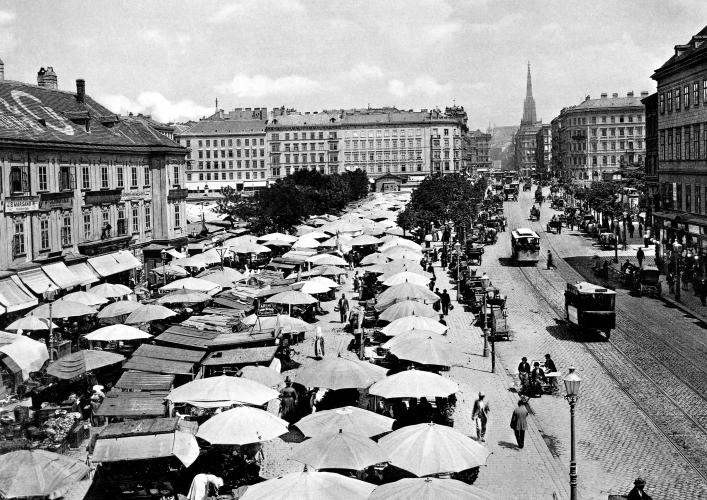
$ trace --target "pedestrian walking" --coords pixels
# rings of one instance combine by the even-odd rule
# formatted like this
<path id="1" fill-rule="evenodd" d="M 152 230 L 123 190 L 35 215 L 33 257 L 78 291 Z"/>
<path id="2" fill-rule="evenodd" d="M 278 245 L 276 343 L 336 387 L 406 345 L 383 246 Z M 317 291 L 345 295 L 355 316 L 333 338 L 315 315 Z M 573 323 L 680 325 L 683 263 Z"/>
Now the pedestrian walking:
<path id="1" fill-rule="evenodd" d="M 550 250 L 548 250 L 547 253 L 547 270 L 549 270 L 552 268 L 556 269 L 556 266 L 554 265 L 553 256 Z"/>
<path id="2" fill-rule="evenodd" d="M 445 270 L 447 266 L 448 260 L 448 258 L 446 250 L 443 250 L 442 254 L 441 252 L 441 257 L 440 262 L 441 260 L 441 266 L 443 270 Z"/>
<path id="3" fill-rule="evenodd" d="M 434 275 L 430 280 L 429 285 L 429 287 L 430 291 L 434 291 L 435 286 L 436 282 Z"/>
<path id="4" fill-rule="evenodd" d="M 648 248 L 650 241 L 650 229 L 648 228 L 646 228 L 643 239 L 644 239 L 644 248 Z"/>
<path id="5" fill-rule="evenodd" d="M 523 449 L 524 447 L 525 432 L 527 428 L 527 421 L 528 411 L 526 407 L 526 400 L 523 396 L 518 402 L 518 406 L 514 409 L 511 420 L 510 427 L 513 429 L 519 449 Z"/>
<path id="6" fill-rule="evenodd" d="M 436 246 L 433 250 L 432 256 L 432 260 L 433 262 L 437 262 L 439 254 L 437 249 Z"/>
<path id="7" fill-rule="evenodd" d="M 630 238 L 632 238 L 633 240 L 635 229 L 634 225 L 632 221 L 629 221 L 628 224 L 628 230 Z"/>
<path id="8" fill-rule="evenodd" d="M 638 237 L 641 238 L 642 238 L 643 228 L 643 224 L 641 220 L 639 220 L 638 225 Z"/>
<path id="9" fill-rule="evenodd" d="M 638 261 L 639 267 L 640 268 L 642 268 L 642 264 L 645 257 L 645 255 L 642 249 L 642 248 L 639 247 L 636 255 Z"/>
<path id="10" fill-rule="evenodd" d="M 477 434 L 477 439 L 482 442 L 485 442 L 485 436 L 487 431 L 488 417 L 490 410 L 488 403 L 485 399 L 485 395 L 483 392 L 479 392 L 478 398 L 474 403 L 472 414 L 472 418 L 475 422 Z"/>
<path id="11" fill-rule="evenodd" d="M 443 315 L 447 315 L 449 311 L 449 307 L 451 302 L 451 298 L 449 294 L 445 288 L 440 296 L 442 312 Z"/>
<path id="12" fill-rule="evenodd" d="M 639 477 L 634 482 L 634 487 L 629 493 L 626 500 L 653 500 L 644 490 L 646 483 L 646 481 Z"/>
<path id="13" fill-rule="evenodd" d="M 703 275 L 699 283 L 699 295 L 701 303 L 703 306 L 707 306 L 707 278 Z"/>
<path id="14" fill-rule="evenodd" d="M 280 390 L 280 417 L 290 423 L 296 422 L 296 411 L 298 396 L 296 391 L 292 386 L 292 381 L 288 375 L 285 380 L 286 387 Z"/>
<path id="15" fill-rule="evenodd" d="M 325 354 L 324 353 L 324 339 L 321 327 L 317 327 L 314 342 L 314 354 L 316 358 L 323 358 Z"/>
<path id="16" fill-rule="evenodd" d="M 349 305 L 348 301 L 343 293 L 338 303 L 338 311 L 339 309 L 341 323 L 345 323 L 348 317 Z"/>

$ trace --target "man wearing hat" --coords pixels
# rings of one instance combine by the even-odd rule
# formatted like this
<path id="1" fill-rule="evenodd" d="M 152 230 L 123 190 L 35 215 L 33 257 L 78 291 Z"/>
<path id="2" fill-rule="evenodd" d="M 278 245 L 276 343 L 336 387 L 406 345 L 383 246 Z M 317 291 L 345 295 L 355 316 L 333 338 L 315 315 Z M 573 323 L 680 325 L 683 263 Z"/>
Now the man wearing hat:
<path id="1" fill-rule="evenodd" d="M 513 412 L 510 426 L 514 431 L 517 442 L 520 449 L 524 449 L 524 444 L 525 432 L 527 428 L 527 421 L 528 411 L 526 405 L 526 398 L 522 397 L 518 402 L 518 406 Z"/>
<path id="2" fill-rule="evenodd" d="M 280 410 L 280 417 L 290 423 L 293 423 L 296 419 L 296 411 L 298 396 L 296 391 L 292 386 L 292 381 L 288 375 L 285 380 L 286 387 L 280 390 L 280 395 L 279 397 L 281 401 Z"/>
<path id="3" fill-rule="evenodd" d="M 653 500 L 648 494 L 644 492 L 644 488 L 646 484 L 646 481 L 639 477 L 634 482 L 634 487 L 629 493 L 626 500 Z"/>
<path id="4" fill-rule="evenodd" d="M 485 398 L 484 392 L 479 392 L 478 398 L 473 405 L 472 418 L 475 421 L 477 433 L 477 437 L 481 442 L 485 442 L 485 436 L 487 428 L 488 414 L 490 412 L 490 408 Z"/>

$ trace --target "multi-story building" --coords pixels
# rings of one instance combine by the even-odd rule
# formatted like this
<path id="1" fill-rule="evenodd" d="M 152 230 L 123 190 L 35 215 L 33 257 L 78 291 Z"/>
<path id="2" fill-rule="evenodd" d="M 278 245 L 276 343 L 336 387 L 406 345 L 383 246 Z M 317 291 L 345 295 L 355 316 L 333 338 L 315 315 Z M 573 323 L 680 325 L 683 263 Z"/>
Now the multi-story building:
<path id="1" fill-rule="evenodd" d="M 546 179 L 552 176 L 552 162 L 551 139 L 551 125 L 547 124 L 541 126 L 536 134 L 536 172 L 540 175 L 542 179 Z"/>
<path id="2" fill-rule="evenodd" d="M 526 96 L 524 102 L 524 111 L 520 126 L 514 137 L 514 145 L 515 169 L 523 176 L 529 176 L 535 173 L 536 167 L 536 135 L 542 126 L 542 121 L 537 120 L 535 101 L 532 92 L 532 83 L 530 69 L 530 64 L 528 63 L 526 90 Z"/>
<path id="3" fill-rule="evenodd" d="M 703 251 L 707 246 L 707 204 L 704 199 L 707 194 L 707 174 L 705 168 L 707 150 L 707 26 L 687 43 L 674 46 L 674 55 L 651 76 L 657 82 L 658 110 L 658 161 L 657 176 L 660 187 L 659 200 L 660 211 L 653 213 L 653 226 L 660 230 L 660 242 L 671 243 L 676 238 L 689 249 Z"/>
<path id="4" fill-rule="evenodd" d="M 266 144 L 266 120 L 208 119 L 200 121 L 178 135 L 177 139 L 183 147 L 190 149 L 187 166 L 186 177 L 187 186 L 190 192 L 217 193 L 223 186 L 231 186 L 240 191 L 258 189 L 266 186 L 269 176 L 269 161 Z"/>
<path id="5" fill-rule="evenodd" d="M 553 177 L 564 179 L 564 173 L 562 161 L 562 156 L 560 152 L 562 149 L 562 129 L 561 131 L 562 122 L 559 117 L 555 117 L 551 122 L 550 126 L 551 128 L 551 173 Z"/>
<path id="6" fill-rule="evenodd" d="M 589 95 L 580 104 L 562 109 L 557 119 L 560 138 L 556 147 L 557 155 L 557 165 L 561 165 L 564 174 L 567 178 L 583 185 L 596 181 L 620 177 L 620 166 L 643 164 L 645 153 L 645 131 L 644 108 L 641 99 L 648 96 L 648 92 L 642 92 L 640 97 L 636 97 L 633 92 L 628 92 L 626 97 L 619 97 L 616 93 L 610 98 L 604 92 L 599 99 L 591 99 Z"/>
<path id="7" fill-rule="evenodd" d="M 480 169 L 482 172 L 491 170 L 492 164 L 490 157 L 490 148 L 491 134 L 478 131 L 469 131 L 464 137 L 468 145 L 468 156 L 466 159 L 465 171 L 474 176 Z"/>
<path id="8" fill-rule="evenodd" d="M 47 292 L 71 289 L 101 280 L 127 279 L 126 272 L 143 265 L 146 273 L 162 261 L 161 252 L 187 246 L 184 177 L 186 149 L 152 129 L 144 120 L 133 117 L 119 117 L 85 94 L 85 82 L 77 79 L 75 92 L 59 90 L 56 73 L 51 68 L 39 70 L 37 86 L 4 79 L 4 65 L 0 62 L 0 171 L 0 201 L 3 205 L 0 220 L 0 315 L 3 323 L 33 304 Z"/>
<path id="9" fill-rule="evenodd" d="M 658 94 L 655 93 L 641 100 L 645 107 L 646 125 L 645 140 L 646 144 L 645 157 L 645 171 L 646 193 L 648 202 L 647 207 L 647 213 L 650 213 L 655 207 L 655 202 L 659 200 L 658 163 L 658 154 L 659 150 L 658 141 L 659 133 L 658 120 L 659 114 L 658 109 Z"/>

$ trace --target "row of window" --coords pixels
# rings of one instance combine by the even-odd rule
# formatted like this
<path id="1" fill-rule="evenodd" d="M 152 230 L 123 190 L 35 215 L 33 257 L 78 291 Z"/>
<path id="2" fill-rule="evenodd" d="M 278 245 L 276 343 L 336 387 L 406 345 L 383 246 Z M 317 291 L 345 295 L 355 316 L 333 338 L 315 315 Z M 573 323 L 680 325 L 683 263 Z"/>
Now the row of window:
<path id="1" fill-rule="evenodd" d="M 291 133 L 287 132 L 282 134 L 284 141 L 295 140 L 307 140 L 307 132 L 293 132 Z M 309 140 L 324 139 L 325 137 L 323 131 L 315 132 L 309 132 Z M 271 135 L 271 141 L 280 141 L 280 133 L 274 131 Z M 330 131 L 328 137 L 330 139 L 338 139 L 337 132 Z"/>
<path id="2" fill-rule="evenodd" d="M 601 165 L 616 165 L 618 159 L 618 164 L 623 164 L 625 159 L 624 155 L 613 155 L 609 156 L 591 156 L 591 162 L 593 166 L 597 166 L 601 160 Z M 587 158 L 584 156 L 572 156 L 570 159 L 570 164 L 574 166 L 583 166 L 587 165 Z M 626 156 L 628 163 L 641 162 L 643 157 L 640 155 L 629 154 Z"/>
<path id="3" fill-rule="evenodd" d="M 362 153 L 345 153 L 345 159 L 347 162 L 352 160 L 366 162 L 366 160 L 371 161 L 380 161 L 384 159 L 387 161 L 394 160 L 392 161 L 403 160 L 422 160 L 422 150 L 413 151 L 411 150 L 406 152 L 402 150 L 398 155 L 397 151 L 376 152 Z M 440 158 L 440 151 L 434 151 L 434 157 Z M 445 158 L 449 158 L 449 151 L 445 151 Z M 454 153 L 458 155 L 458 151 Z"/>
<path id="4" fill-rule="evenodd" d="M 232 147 L 234 144 L 234 139 L 221 139 L 219 144 L 219 139 L 207 140 L 198 140 L 198 148 L 200 149 L 204 147 L 209 148 L 227 147 Z M 257 145 L 264 146 L 264 138 L 246 138 L 242 139 L 238 138 L 235 141 L 236 147 L 241 147 L 242 143 L 245 146 L 255 146 Z M 189 148 L 191 145 L 191 140 L 185 140 L 184 145 Z"/>
<path id="5" fill-rule="evenodd" d="M 308 150 L 307 143 L 285 143 L 284 146 L 284 151 L 287 152 L 293 151 L 296 152 L 300 151 L 305 152 Z M 316 151 L 314 150 L 322 151 L 326 150 L 325 143 L 309 143 L 309 151 Z M 271 146 L 271 151 L 275 153 L 282 151 L 280 143 L 272 143 Z M 338 149 L 338 143 L 332 142 L 329 145 L 328 149 L 333 151 Z"/>
<path id="6" fill-rule="evenodd" d="M 271 170 L 271 175 L 274 177 L 280 177 L 284 172 L 284 175 L 289 175 L 294 172 L 302 170 L 318 171 L 323 174 L 329 173 L 330 174 L 334 174 L 338 172 L 338 166 L 330 166 L 326 169 L 324 166 L 314 167 L 288 167 L 273 167 Z"/>
<path id="7" fill-rule="evenodd" d="M 344 141 L 345 145 L 345 149 L 380 149 L 384 148 L 389 149 L 400 149 L 416 147 L 421 149 L 422 145 L 422 141 L 421 137 L 416 139 L 403 139 L 387 139 L 368 140 L 348 140 Z M 444 139 L 444 146 L 448 148 L 450 143 L 449 139 Z M 435 139 L 434 142 L 436 146 L 440 145 L 439 139 Z"/>
<path id="8" fill-rule="evenodd" d="M 682 109 L 688 110 L 690 106 L 697 107 L 700 105 L 700 94 L 702 97 L 702 103 L 707 102 L 707 79 L 702 79 L 701 86 L 699 81 L 688 83 L 674 89 L 661 92 L 659 95 L 659 110 L 661 114 L 665 114 L 667 105 L 667 112 L 679 111 Z M 700 92 L 700 85 L 702 88 L 702 92 Z"/>
<path id="9" fill-rule="evenodd" d="M 235 162 L 236 168 L 240 169 L 244 165 L 246 169 L 251 167 L 251 160 L 238 160 Z M 212 162 L 208 161 L 204 162 L 198 162 L 198 170 L 208 170 L 212 169 Z M 213 164 L 213 169 L 227 169 L 227 163 L 224 161 L 220 162 L 214 161 Z M 258 160 L 252 160 L 252 168 L 258 168 Z M 234 168 L 234 161 L 228 161 L 228 166 L 229 170 Z M 265 160 L 260 160 L 260 168 L 265 168 Z M 191 170 L 191 165 L 187 165 L 187 170 Z"/>
<path id="10" fill-rule="evenodd" d="M 296 155 L 298 154 L 291 155 L 289 154 L 282 155 L 278 154 L 272 156 L 271 161 L 272 164 L 289 163 L 301 163 L 305 164 L 308 163 L 308 158 L 307 154 Z M 327 160 L 324 154 L 317 154 L 313 153 L 309 155 L 309 163 L 323 163 Z M 328 157 L 328 162 L 338 162 L 338 155 L 330 155 Z M 284 162 L 280 161 L 284 159 Z"/>
<path id="11" fill-rule="evenodd" d="M 601 150 L 603 151 L 630 150 L 628 151 L 634 150 L 634 145 L 638 151 L 643 149 L 643 141 L 639 140 L 635 142 L 631 140 L 627 141 L 620 140 L 622 141 L 603 141 L 600 143 L 594 142 L 590 143 L 590 150 L 594 152 Z M 587 149 L 587 142 L 576 142 L 569 144 L 569 152 L 586 151 Z"/>
<path id="12" fill-rule="evenodd" d="M 239 149 L 235 150 L 235 157 L 239 158 L 243 156 L 246 157 L 257 157 L 259 152 L 260 157 L 265 157 L 265 149 L 263 148 L 258 149 Z M 228 150 L 220 150 L 220 158 L 234 158 L 234 150 L 230 149 Z M 212 157 L 210 150 L 203 151 L 199 149 L 198 154 L 199 159 L 207 158 L 208 159 Z M 215 150 L 213 153 L 213 158 L 219 158 L 219 150 Z M 192 157 L 197 153 L 192 151 Z"/>
<path id="13" fill-rule="evenodd" d="M 664 129 L 659 132 L 659 160 L 697 160 L 704 159 L 707 151 L 707 133 L 702 134 L 704 143 L 701 142 L 701 125 L 688 126 Z"/>
<path id="14" fill-rule="evenodd" d="M 602 115 L 599 123 L 632 123 L 636 122 L 639 123 L 643 121 L 643 115 L 640 114 L 636 115 L 631 114 L 627 115 Z M 567 126 L 587 125 L 588 123 L 587 117 L 569 117 Z M 591 124 L 598 124 L 597 116 L 591 116 Z"/>
<path id="15" fill-rule="evenodd" d="M 198 179 L 200 181 L 234 180 L 234 172 L 221 172 L 219 177 L 219 172 L 198 173 Z M 187 173 L 187 181 L 196 180 L 197 174 Z M 239 180 L 243 178 L 243 172 L 236 172 L 235 178 Z M 244 177 L 246 180 L 251 179 L 251 172 L 245 172 Z M 260 171 L 259 175 L 261 179 L 265 179 L 266 171 Z M 252 179 L 258 179 L 258 172 L 252 172 Z"/>
<path id="16" fill-rule="evenodd" d="M 693 191 L 693 185 L 689 184 L 675 183 L 661 183 L 661 200 L 662 208 L 680 210 L 697 214 L 705 214 L 707 207 L 704 203 L 705 195 L 707 195 L 707 186 L 703 186 L 695 183 Z"/>

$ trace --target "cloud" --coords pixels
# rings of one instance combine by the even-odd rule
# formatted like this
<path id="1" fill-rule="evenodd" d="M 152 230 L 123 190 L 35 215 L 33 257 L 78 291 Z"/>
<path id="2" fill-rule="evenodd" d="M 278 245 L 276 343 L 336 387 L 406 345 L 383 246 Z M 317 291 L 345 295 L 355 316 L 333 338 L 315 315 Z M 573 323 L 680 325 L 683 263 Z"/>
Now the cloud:
<path id="1" fill-rule="evenodd" d="M 140 93 L 135 101 L 123 95 L 101 95 L 98 99 L 103 105 L 117 113 L 125 115 L 131 112 L 135 114 L 139 113 L 148 114 L 158 121 L 167 123 L 194 120 L 213 114 L 215 108 L 200 105 L 191 100 L 184 100 L 173 103 L 158 92 L 148 91 Z"/>
<path id="2" fill-rule="evenodd" d="M 16 15 L 13 11 L 0 10 L 0 25 L 5 25 L 10 24 L 15 20 L 16 16 Z"/>
<path id="3" fill-rule="evenodd" d="M 411 84 L 407 85 L 400 80 L 390 80 L 388 89 L 391 94 L 400 97 L 404 97 L 411 94 L 420 93 L 425 94 L 428 96 L 433 96 L 449 92 L 453 86 L 449 83 L 445 84 L 438 83 L 433 77 L 427 76 L 422 76 L 415 79 L 415 81 Z"/>
<path id="4" fill-rule="evenodd" d="M 235 76 L 231 82 L 215 86 L 216 91 L 226 94 L 232 94 L 242 98 L 258 98 L 275 95 L 278 96 L 306 95 L 321 91 L 322 89 L 319 83 L 307 77 L 294 75 L 277 78 L 274 79 L 263 75 L 256 75 L 251 77 L 244 74 L 240 74 Z"/>
<path id="5" fill-rule="evenodd" d="M 382 69 L 375 65 L 370 65 L 363 63 L 359 63 L 350 70 L 344 73 L 345 78 L 352 80 L 359 83 L 369 80 L 382 78 L 384 74 Z"/>
<path id="6" fill-rule="evenodd" d="M 192 40 L 190 36 L 184 33 L 170 33 L 157 29 L 145 29 L 137 32 L 136 36 L 145 41 L 162 47 L 167 50 L 171 50 L 176 49 L 179 55 L 185 55 L 189 50 Z"/>
<path id="7" fill-rule="evenodd" d="M 266 13 L 269 18 L 274 15 L 291 14 L 300 13 L 305 11 L 304 5 L 298 0 L 242 0 L 235 1 L 223 7 L 213 14 L 211 21 L 217 23 L 245 18 L 259 17 L 260 13 Z"/>
<path id="8" fill-rule="evenodd" d="M 461 28 L 461 23 L 457 22 L 446 22 L 444 23 L 435 24 L 423 27 L 423 39 L 430 44 L 450 42 L 452 38 Z"/>

